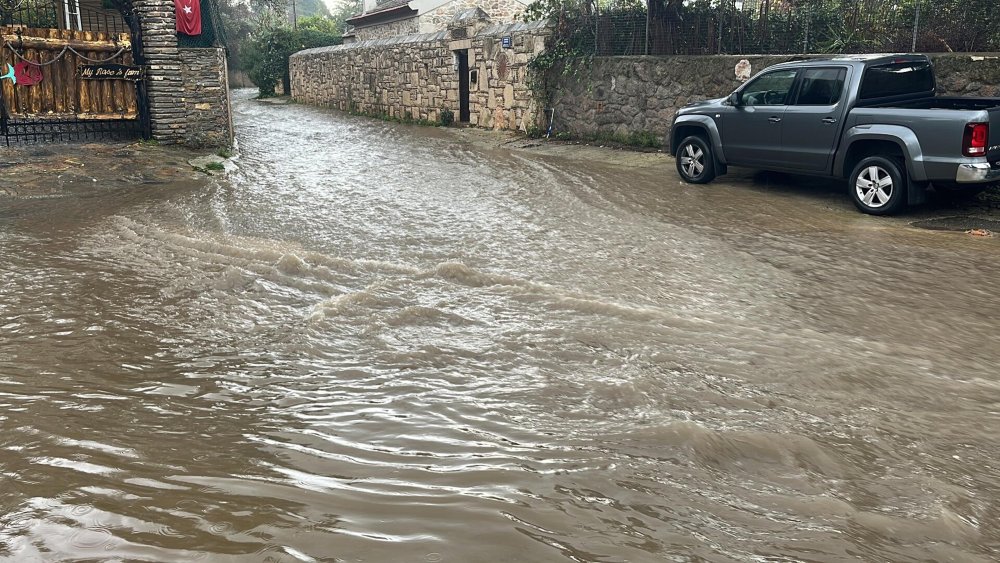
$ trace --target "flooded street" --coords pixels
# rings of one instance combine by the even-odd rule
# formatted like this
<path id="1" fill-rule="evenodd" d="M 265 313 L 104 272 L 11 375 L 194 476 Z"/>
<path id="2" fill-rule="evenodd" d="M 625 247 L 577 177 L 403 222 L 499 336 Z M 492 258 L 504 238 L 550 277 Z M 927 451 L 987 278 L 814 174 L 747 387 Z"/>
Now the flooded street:
<path id="1" fill-rule="evenodd" d="M 208 188 L 181 180 L 150 189 L 15 204 L 0 200 L 0 560 L 480 562 L 829 561 L 990 561 L 1000 558 L 1000 298 L 1000 240 L 917 229 L 908 224 L 935 209 L 887 220 L 856 213 L 845 193 L 823 186 L 762 183 L 745 174 L 705 186 L 681 185 L 668 157 L 596 150 L 580 155 L 492 145 L 482 132 L 409 127 L 302 106 L 260 104 L 243 93 L 234 106 L 240 153 L 235 172 Z"/>

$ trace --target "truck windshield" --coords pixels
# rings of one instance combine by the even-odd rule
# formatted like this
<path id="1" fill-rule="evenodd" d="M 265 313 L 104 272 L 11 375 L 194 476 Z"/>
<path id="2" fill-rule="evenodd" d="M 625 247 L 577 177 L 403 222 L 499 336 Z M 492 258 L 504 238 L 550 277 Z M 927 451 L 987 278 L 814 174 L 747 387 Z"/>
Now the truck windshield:
<path id="1" fill-rule="evenodd" d="M 916 62 L 911 61 L 870 67 L 865 71 L 860 88 L 859 97 L 865 99 L 883 98 L 932 91 L 935 87 L 933 75 L 930 64 L 926 62 Z"/>

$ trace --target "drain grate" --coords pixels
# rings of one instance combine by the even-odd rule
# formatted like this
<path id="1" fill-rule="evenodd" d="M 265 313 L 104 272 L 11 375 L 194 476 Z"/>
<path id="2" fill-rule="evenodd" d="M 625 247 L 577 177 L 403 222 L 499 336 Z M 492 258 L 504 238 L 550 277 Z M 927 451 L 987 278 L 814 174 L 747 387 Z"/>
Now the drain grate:
<path id="1" fill-rule="evenodd" d="M 1000 232 L 1000 221 L 997 220 L 966 216 L 954 216 L 916 221 L 911 223 L 912 226 L 929 230 L 952 231 L 964 232 L 975 229 L 983 229 L 995 232 Z"/>

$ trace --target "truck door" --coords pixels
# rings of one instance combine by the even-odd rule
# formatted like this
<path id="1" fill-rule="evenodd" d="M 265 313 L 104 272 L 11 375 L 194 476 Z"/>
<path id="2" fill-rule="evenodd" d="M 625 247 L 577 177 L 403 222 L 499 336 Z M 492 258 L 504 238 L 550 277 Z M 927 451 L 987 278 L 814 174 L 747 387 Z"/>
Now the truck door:
<path id="1" fill-rule="evenodd" d="M 797 94 L 784 113 L 782 131 L 782 167 L 812 172 L 822 172 L 830 169 L 835 148 L 840 136 L 844 114 L 845 85 L 847 74 L 847 67 L 830 67 L 826 68 L 811 68 L 801 71 Z"/>
<path id="2" fill-rule="evenodd" d="M 781 133 L 783 125 L 782 121 L 791 89 L 798 71 L 794 69 L 785 69 L 760 75 L 741 89 L 741 103 L 723 116 L 722 139 L 727 162 L 731 164 L 755 167 L 765 167 L 776 164 L 781 161 Z"/>

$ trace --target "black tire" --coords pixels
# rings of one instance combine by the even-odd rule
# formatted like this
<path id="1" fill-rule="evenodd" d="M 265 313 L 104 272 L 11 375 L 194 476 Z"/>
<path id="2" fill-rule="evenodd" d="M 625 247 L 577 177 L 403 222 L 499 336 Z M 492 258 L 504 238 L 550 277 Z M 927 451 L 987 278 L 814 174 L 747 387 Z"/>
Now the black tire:
<path id="1" fill-rule="evenodd" d="M 905 207 L 907 202 L 907 176 L 904 167 L 895 159 L 884 156 L 872 156 L 863 159 L 856 165 L 848 179 L 848 188 L 852 199 L 858 209 L 864 213 L 883 216 L 897 213 Z"/>
<path id="2" fill-rule="evenodd" d="M 696 184 L 703 184 L 712 181 L 716 176 L 716 169 L 714 155 L 707 142 L 701 136 L 689 136 L 682 140 L 678 147 L 676 154 L 676 165 L 678 173 L 685 182 Z"/>

